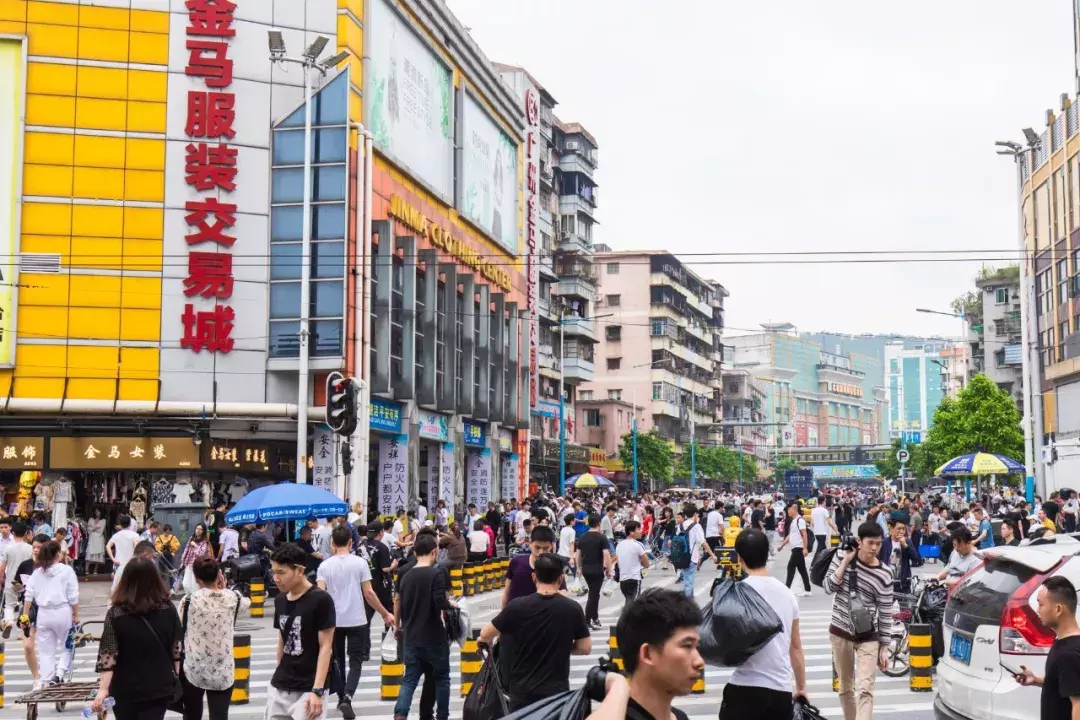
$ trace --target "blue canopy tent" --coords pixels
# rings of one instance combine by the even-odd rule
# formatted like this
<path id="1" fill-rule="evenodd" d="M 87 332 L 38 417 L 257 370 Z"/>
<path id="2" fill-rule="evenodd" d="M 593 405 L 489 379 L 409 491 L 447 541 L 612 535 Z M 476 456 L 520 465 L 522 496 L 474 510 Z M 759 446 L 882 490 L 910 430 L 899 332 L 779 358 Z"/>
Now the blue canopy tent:
<path id="1" fill-rule="evenodd" d="M 226 515 L 226 523 L 230 525 L 244 524 L 265 521 L 306 520 L 310 518 L 321 518 L 347 515 L 348 510 L 346 502 L 328 491 L 311 485 L 290 483 L 283 483 L 259 488 L 245 495 Z"/>

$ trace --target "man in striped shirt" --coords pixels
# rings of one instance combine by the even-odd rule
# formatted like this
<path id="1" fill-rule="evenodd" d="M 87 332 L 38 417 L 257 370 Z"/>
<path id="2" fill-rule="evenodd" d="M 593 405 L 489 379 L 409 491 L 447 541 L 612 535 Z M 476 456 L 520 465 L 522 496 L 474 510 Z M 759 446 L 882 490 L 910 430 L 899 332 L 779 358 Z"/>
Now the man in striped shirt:
<path id="1" fill-rule="evenodd" d="M 836 552 L 825 580 L 825 592 L 834 595 L 830 626 L 830 641 L 840 685 L 840 698 L 845 720 L 871 720 L 873 716 L 874 687 L 877 669 L 887 667 L 887 649 L 892 624 L 893 570 L 878 559 L 884 537 L 881 528 L 876 522 L 866 522 L 858 527 L 858 548 Z M 873 620 L 869 628 L 859 633 L 852 620 L 852 598 L 853 594 Z M 858 697 L 854 691 L 858 684 Z"/>

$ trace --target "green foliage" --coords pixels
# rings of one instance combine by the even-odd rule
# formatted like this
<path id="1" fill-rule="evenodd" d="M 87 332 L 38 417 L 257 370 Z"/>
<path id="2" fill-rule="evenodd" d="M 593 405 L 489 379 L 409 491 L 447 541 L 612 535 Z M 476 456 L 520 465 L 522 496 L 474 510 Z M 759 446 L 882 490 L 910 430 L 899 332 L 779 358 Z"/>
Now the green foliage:
<path id="1" fill-rule="evenodd" d="M 646 433 L 637 433 L 637 446 L 638 468 L 639 477 L 649 482 L 650 486 L 654 483 L 670 484 L 672 480 L 673 460 L 672 448 L 668 441 L 660 436 L 656 429 Z M 625 469 L 631 470 L 633 466 L 633 433 L 628 433 L 621 436 L 622 443 L 619 449 L 619 457 Z"/>
<path id="2" fill-rule="evenodd" d="M 904 447 L 909 453 L 910 457 L 905 467 L 907 472 L 921 480 L 925 480 L 933 475 L 933 471 L 936 467 L 928 456 L 925 444 L 908 444 Z M 900 439 L 894 440 L 886 457 L 875 462 L 878 471 L 883 478 L 890 480 L 899 477 L 900 471 L 900 464 L 896 456 L 901 447 Z"/>
<path id="3" fill-rule="evenodd" d="M 796 461 L 789 457 L 783 457 L 776 461 L 774 465 L 774 475 L 778 484 L 782 486 L 786 471 L 791 470 L 797 470 L 802 468 Z"/>
<path id="4" fill-rule="evenodd" d="M 1023 437 L 1020 414 L 1010 394 L 999 388 L 983 374 L 975 376 L 959 394 L 956 400 L 944 398 L 935 412 L 933 425 L 921 447 L 925 454 L 920 463 L 920 470 L 933 470 L 954 457 L 979 451 L 1003 455 L 1018 461 L 1023 459 Z"/>
<path id="5" fill-rule="evenodd" d="M 972 324 L 980 324 L 983 316 L 983 309 L 982 292 L 978 290 L 973 290 L 967 292 L 956 298 L 949 304 L 954 313 L 960 314 L 964 315 L 966 320 Z"/>
<path id="6" fill-rule="evenodd" d="M 757 468 L 752 456 L 743 454 L 740 465 L 739 451 L 722 446 L 706 445 L 697 444 L 695 450 L 697 479 L 712 479 L 728 482 L 737 482 L 740 478 L 744 481 L 757 479 Z M 685 446 L 682 453 L 676 473 L 677 477 L 689 477 L 691 473 L 691 459 L 689 446 Z"/>

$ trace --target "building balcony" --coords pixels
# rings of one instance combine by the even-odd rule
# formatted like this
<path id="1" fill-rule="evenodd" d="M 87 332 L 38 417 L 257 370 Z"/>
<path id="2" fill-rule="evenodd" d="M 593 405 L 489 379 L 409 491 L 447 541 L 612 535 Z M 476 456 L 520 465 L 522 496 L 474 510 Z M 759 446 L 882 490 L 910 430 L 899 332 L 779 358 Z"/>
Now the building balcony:
<path id="1" fill-rule="evenodd" d="M 540 298 L 538 301 L 538 311 L 539 319 L 543 322 L 554 323 L 558 323 L 558 318 L 552 311 L 551 303 L 550 299 Z"/>
<path id="2" fill-rule="evenodd" d="M 585 338 L 594 342 L 596 341 L 595 326 L 595 320 L 588 318 L 584 318 L 572 316 L 568 316 L 563 319 L 565 326 L 565 336 L 572 337 Z"/>
<path id="3" fill-rule="evenodd" d="M 540 253 L 538 264 L 541 278 L 555 283 L 559 279 L 554 267 L 553 254 L 545 250 Z"/>
<path id="4" fill-rule="evenodd" d="M 556 361 L 553 346 L 549 344 L 540 344 L 538 347 L 538 367 L 552 370 L 556 369 Z"/>
<path id="5" fill-rule="evenodd" d="M 575 297 L 592 302 L 596 295 L 596 289 L 595 278 L 590 274 L 582 272 L 560 275 L 556 291 L 558 295 L 565 297 Z"/>
<path id="6" fill-rule="evenodd" d="M 575 233 L 569 232 L 560 232 L 559 237 L 558 250 L 563 252 L 587 255 L 591 256 L 594 252 L 593 243 L 589 240 Z"/>
<path id="7" fill-rule="evenodd" d="M 559 202 L 560 214 L 577 216 L 578 214 L 582 214 L 594 220 L 595 208 L 594 203 L 582 196 L 577 194 L 572 194 L 568 195 L 560 195 Z"/>
<path id="8" fill-rule="evenodd" d="M 589 382 L 594 378 L 595 368 L 593 362 L 580 357 L 567 357 L 563 359 L 563 376 L 566 383 Z"/>
<path id="9" fill-rule="evenodd" d="M 596 169 L 596 155 L 594 150 L 591 157 L 585 152 L 572 150 L 564 153 L 559 156 L 558 165 L 563 172 L 579 172 L 591 179 Z"/>

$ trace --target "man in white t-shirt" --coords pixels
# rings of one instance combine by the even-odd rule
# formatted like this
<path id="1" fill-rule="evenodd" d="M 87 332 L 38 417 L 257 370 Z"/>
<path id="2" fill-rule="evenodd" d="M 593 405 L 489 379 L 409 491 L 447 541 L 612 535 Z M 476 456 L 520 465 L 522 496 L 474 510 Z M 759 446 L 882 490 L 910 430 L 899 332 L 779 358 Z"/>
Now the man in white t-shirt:
<path id="1" fill-rule="evenodd" d="M 649 560 L 647 552 L 644 546 L 640 541 L 641 535 L 641 524 L 635 520 L 630 520 L 625 524 L 626 539 L 619 542 L 616 548 L 616 557 L 619 570 L 620 584 L 620 589 L 624 597 L 624 606 L 631 604 L 640 592 L 643 575 L 642 570 L 649 567 Z"/>
<path id="2" fill-rule="evenodd" d="M 683 523 L 683 531 L 687 534 L 688 545 L 691 555 L 689 567 L 681 570 L 684 594 L 688 597 L 694 598 L 696 572 L 702 560 L 702 553 L 707 552 L 717 562 L 717 557 L 706 541 L 705 534 L 699 522 L 698 509 L 692 505 L 687 505 L 683 511 L 687 518 Z"/>
<path id="3" fill-rule="evenodd" d="M 806 697 L 806 661 L 801 642 L 799 620 L 799 605 L 793 593 L 778 580 L 768 575 L 769 540 L 760 530 L 748 529 L 743 531 L 735 542 L 735 550 L 745 577 L 742 582 L 758 593 L 764 602 L 774 610 L 781 620 L 783 629 L 764 647 L 736 668 L 725 687 L 719 720 L 742 720 L 749 717 L 791 718 L 794 697 Z"/>
<path id="4" fill-rule="evenodd" d="M 120 515 L 117 520 L 117 524 L 121 529 L 114 534 L 106 544 L 106 552 L 114 566 L 114 575 L 112 585 L 114 590 L 120 579 L 126 565 L 134 555 L 134 549 L 139 540 L 139 535 L 129 528 L 130 518 L 126 515 Z"/>
<path id="5" fill-rule="evenodd" d="M 828 541 L 832 533 L 840 535 L 838 530 L 830 515 L 830 500 L 819 501 L 811 513 L 811 523 L 816 542 L 814 560 L 828 547 Z"/>
<path id="6" fill-rule="evenodd" d="M 515 516 L 514 522 L 515 524 L 515 536 L 523 533 L 525 520 L 533 518 L 530 511 L 531 505 L 526 501 L 522 503 Z"/>
<path id="7" fill-rule="evenodd" d="M 324 560 L 319 566 L 317 573 L 317 585 L 329 593 L 334 602 L 335 618 L 332 661 L 338 664 L 341 678 L 345 678 L 344 688 L 340 691 L 338 708 L 345 720 L 354 720 L 355 713 L 350 702 L 358 687 L 362 663 L 370 649 L 370 638 L 364 601 L 383 617 L 386 627 L 393 628 L 395 618 L 381 603 L 371 584 L 372 577 L 367 561 L 352 553 L 352 533 L 349 527 L 340 524 L 331 531 L 332 556 Z M 347 640 L 348 674 L 345 666 Z"/>
<path id="8" fill-rule="evenodd" d="M 776 549 L 777 554 L 787 545 L 791 544 L 791 552 L 788 563 L 786 584 L 789 589 L 797 570 L 803 581 L 805 591 L 795 593 L 796 597 L 807 597 L 811 595 L 811 589 L 808 572 L 806 567 L 807 545 L 807 524 L 801 514 L 798 503 L 792 503 L 786 508 L 787 516 L 784 538 Z"/>
<path id="9" fill-rule="evenodd" d="M 564 525 L 559 534 L 558 540 L 557 553 L 567 564 L 576 575 L 573 560 L 575 553 L 575 547 L 576 533 L 574 529 L 574 515 L 571 513 L 564 517 L 563 521 Z"/>
<path id="10" fill-rule="evenodd" d="M 723 545 L 722 536 L 724 522 L 722 510 L 723 506 L 720 500 L 717 500 L 712 510 L 709 511 L 706 517 L 705 537 L 711 548 L 715 550 Z"/>

